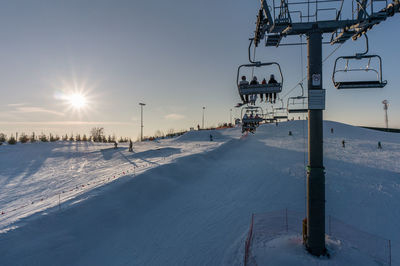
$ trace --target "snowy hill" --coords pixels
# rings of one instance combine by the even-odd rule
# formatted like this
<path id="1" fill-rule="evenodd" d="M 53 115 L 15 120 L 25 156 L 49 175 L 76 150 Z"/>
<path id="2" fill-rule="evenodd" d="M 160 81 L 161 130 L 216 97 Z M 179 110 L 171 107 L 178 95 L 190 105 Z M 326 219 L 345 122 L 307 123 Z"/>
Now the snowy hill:
<path id="1" fill-rule="evenodd" d="M 241 265 L 243 261 L 244 243 L 252 213 L 260 213 L 287 208 L 301 212 L 305 210 L 305 170 L 307 126 L 305 121 L 290 121 L 278 125 L 261 125 L 255 134 L 241 139 L 240 128 L 211 131 L 193 131 L 175 139 L 141 143 L 134 146 L 135 153 L 128 153 L 126 147 L 115 150 L 104 144 L 41 143 L 1 147 L 0 202 L 0 225 L 3 232 L 0 236 L 1 265 Z M 393 266 L 400 262 L 399 254 L 400 184 L 400 134 L 380 132 L 327 121 L 324 124 L 324 141 L 326 176 L 326 209 L 328 213 L 362 230 L 393 241 Z M 343 265 L 343 257 L 333 257 L 325 265 Z M 377 150 L 377 141 L 382 141 L 383 150 Z M 308 264 L 317 264 L 318 260 L 310 259 Z M 211 133 L 216 141 L 208 141 Z M 342 148 L 342 139 L 346 140 L 346 147 Z"/>

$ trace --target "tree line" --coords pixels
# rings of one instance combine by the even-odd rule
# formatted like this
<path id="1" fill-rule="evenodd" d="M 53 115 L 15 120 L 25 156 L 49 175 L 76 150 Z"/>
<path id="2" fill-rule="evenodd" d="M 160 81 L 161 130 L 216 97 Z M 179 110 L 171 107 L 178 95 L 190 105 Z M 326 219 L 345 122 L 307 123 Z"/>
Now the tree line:
<path id="1" fill-rule="evenodd" d="M 30 135 L 23 133 L 20 134 L 16 133 L 14 137 L 13 133 L 9 138 L 5 133 L 0 133 L 0 145 L 7 143 L 11 145 L 15 144 L 19 141 L 20 143 L 37 142 L 44 142 L 67 141 L 84 142 L 88 141 L 90 142 L 113 143 L 117 142 L 121 143 L 128 142 L 132 139 L 121 137 L 118 140 L 115 135 L 110 135 L 106 136 L 104 128 L 100 127 L 95 127 L 90 130 L 90 134 L 86 135 L 86 134 L 80 135 L 82 134 L 70 135 L 67 134 L 63 135 L 51 134 L 51 133 L 47 135 L 43 133 L 38 135 L 34 132 Z M 142 141 L 153 141 L 158 139 L 171 138 L 183 135 L 188 130 L 184 130 L 176 131 L 171 128 L 165 133 L 160 130 L 156 130 L 153 136 L 144 136 Z M 198 128 L 198 130 L 210 130 L 221 129 L 226 128 L 234 126 L 229 123 L 220 123 L 216 128 L 214 126 L 202 129 Z M 140 137 L 138 137 L 136 141 L 140 141 Z M 195 130 L 192 127 L 191 130 Z"/>
<path id="2" fill-rule="evenodd" d="M 85 141 L 108 143 L 113 143 L 117 141 L 116 135 L 110 135 L 106 136 L 104 132 L 104 128 L 96 127 L 92 128 L 89 135 L 83 134 L 84 135 L 78 134 L 74 135 L 74 134 L 69 135 L 67 134 L 63 135 L 51 134 L 47 135 L 43 133 L 36 135 L 35 131 L 30 135 L 23 133 L 20 134 L 16 133 L 14 137 L 13 133 L 9 138 L 5 133 L 0 133 L 0 145 L 3 143 L 7 143 L 11 145 L 15 145 L 18 141 L 21 143 L 47 142 L 64 141 L 87 142 Z M 120 137 L 118 142 L 127 142 L 130 140 L 127 138 Z"/>

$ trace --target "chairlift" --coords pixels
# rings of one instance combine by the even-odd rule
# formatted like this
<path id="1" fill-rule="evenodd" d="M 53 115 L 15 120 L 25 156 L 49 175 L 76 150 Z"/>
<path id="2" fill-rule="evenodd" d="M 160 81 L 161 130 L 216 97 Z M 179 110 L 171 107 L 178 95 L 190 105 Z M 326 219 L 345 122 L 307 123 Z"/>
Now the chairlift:
<path id="1" fill-rule="evenodd" d="M 288 109 L 284 107 L 283 101 L 284 100 L 280 99 L 281 103 L 281 107 L 273 108 L 274 116 L 273 116 L 275 120 L 286 119 L 288 119 L 287 110 Z"/>
<path id="2" fill-rule="evenodd" d="M 256 95 L 270 93 L 280 93 L 282 90 L 283 81 L 283 77 L 281 69 L 279 64 L 275 62 L 262 63 L 258 61 L 253 63 L 240 65 L 238 68 L 237 73 L 237 85 L 239 93 L 241 97 L 242 98 L 247 95 Z M 240 76 L 240 71 L 242 67 L 247 68 L 260 67 L 264 67 L 267 66 L 276 66 L 279 71 L 280 75 L 280 82 L 276 83 L 267 84 L 263 84 L 249 85 L 251 84 L 241 85 L 239 84 L 241 75 Z M 268 76 L 268 71 L 265 76 Z"/>
<path id="3" fill-rule="evenodd" d="M 304 96 L 304 91 L 303 84 L 301 83 L 297 84 L 301 87 L 302 93 L 301 95 L 293 97 L 289 97 L 287 101 L 287 109 L 288 113 L 307 113 L 309 109 L 305 108 L 304 109 L 305 100 L 309 97 Z M 299 108 L 299 105 L 302 105 L 303 108 Z"/>
<path id="4" fill-rule="evenodd" d="M 381 88 L 386 87 L 387 81 L 382 79 L 382 58 L 378 55 L 367 55 L 369 49 L 368 44 L 368 38 L 366 34 L 364 34 L 366 41 L 366 51 L 363 53 L 358 53 L 352 56 L 341 56 L 336 59 L 334 65 L 332 79 L 334 86 L 338 89 L 348 89 L 371 88 Z M 338 80 L 337 75 L 339 73 L 373 73 L 377 75 L 375 79 L 362 80 L 342 81 Z M 350 68 L 350 61 L 359 61 L 363 59 L 367 59 L 368 61 L 367 65 L 363 68 Z M 341 61 L 345 61 L 345 67 L 341 69 L 338 69 L 337 64 Z M 371 62 L 375 60 L 372 59 L 377 59 L 378 64 L 376 68 L 371 67 Z"/>
<path id="5" fill-rule="evenodd" d="M 263 116 L 264 116 L 262 108 L 254 106 L 248 106 L 243 108 L 242 108 L 241 112 L 242 122 L 242 133 L 246 131 L 252 132 L 252 134 L 263 120 Z M 261 110 L 261 113 L 259 113 L 259 110 Z M 243 111 L 245 111 L 245 114 L 243 114 Z"/>
<path id="6" fill-rule="evenodd" d="M 268 111 L 268 108 L 266 108 L 266 112 L 264 114 L 264 120 L 270 123 L 274 122 L 276 121 L 274 117 L 274 112 L 272 107 L 272 111 Z"/>
<path id="7" fill-rule="evenodd" d="M 263 121 L 264 119 L 264 114 L 262 108 L 257 106 L 248 106 L 243 108 L 242 108 L 241 112 L 242 122 L 245 123 L 253 123 L 259 125 L 259 123 Z M 247 117 L 245 119 L 244 116 L 243 112 L 244 110 L 246 115 L 247 113 Z M 261 110 L 261 112 L 258 111 Z"/>

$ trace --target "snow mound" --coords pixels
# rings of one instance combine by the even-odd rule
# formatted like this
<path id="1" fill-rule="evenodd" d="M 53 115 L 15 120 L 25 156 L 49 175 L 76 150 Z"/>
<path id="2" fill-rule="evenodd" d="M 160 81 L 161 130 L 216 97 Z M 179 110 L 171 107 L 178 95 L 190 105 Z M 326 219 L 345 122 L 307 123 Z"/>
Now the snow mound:
<path id="1" fill-rule="evenodd" d="M 227 136 L 221 134 L 220 130 L 202 130 L 198 131 L 189 131 L 174 140 L 179 141 L 210 141 L 210 135 L 212 135 L 213 141 L 220 141 L 227 140 Z"/>

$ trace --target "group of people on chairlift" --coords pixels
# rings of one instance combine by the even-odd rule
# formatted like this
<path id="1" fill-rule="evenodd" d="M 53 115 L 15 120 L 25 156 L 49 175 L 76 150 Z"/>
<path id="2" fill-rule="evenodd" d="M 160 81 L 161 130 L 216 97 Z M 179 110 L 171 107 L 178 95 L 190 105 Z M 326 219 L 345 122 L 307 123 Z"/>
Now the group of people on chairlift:
<path id="1" fill-rule="evenodd" d="M 256 85 L 260 84 L 258 81 L 256 76 L 254 76 L 250 83 L 246 80 L 246 76 L 242 76 L 240 83 L 239 81 L 239 86 L 244 85 Z M 257 98 L 257 95 L 253 94 L 255 95 L 245 95 L 245 99 L 242 95 L 241 97 L 243 101 L 243 102 L 250 103 L 254 105 Z M 265 93 L 266 101 L 266 102 L 275 103 L 276 101 L 276 93 Z M 271 74 L 269 79 L 268 84 L 275 84 L 279 83 L 275 80 L 275 78 L 273 74 Z M 261 83 L 263 85 L 267 84 L 267 82 L 265 78 L 264 78 Z M 263 100 L 263 94 L 261 93 L 259 95 L 262 103 Z"/>
<path id="2" fill-rule="evenodd" d="M 252 110 L 249 116 L 246 112 L 244 115 L 242 121 L 243 124 L 242 129 L 242 133 L 246 131 L 254 132 L 252 131 L 254 131 L 257 126 L 258 128 L 260 121 L 263 119 L 257 114 L 253 115 L 253 111 Z M 252 122 L 245 121 L 248 119 L 255 119 L 255 121 L 250 121 Z"/>

